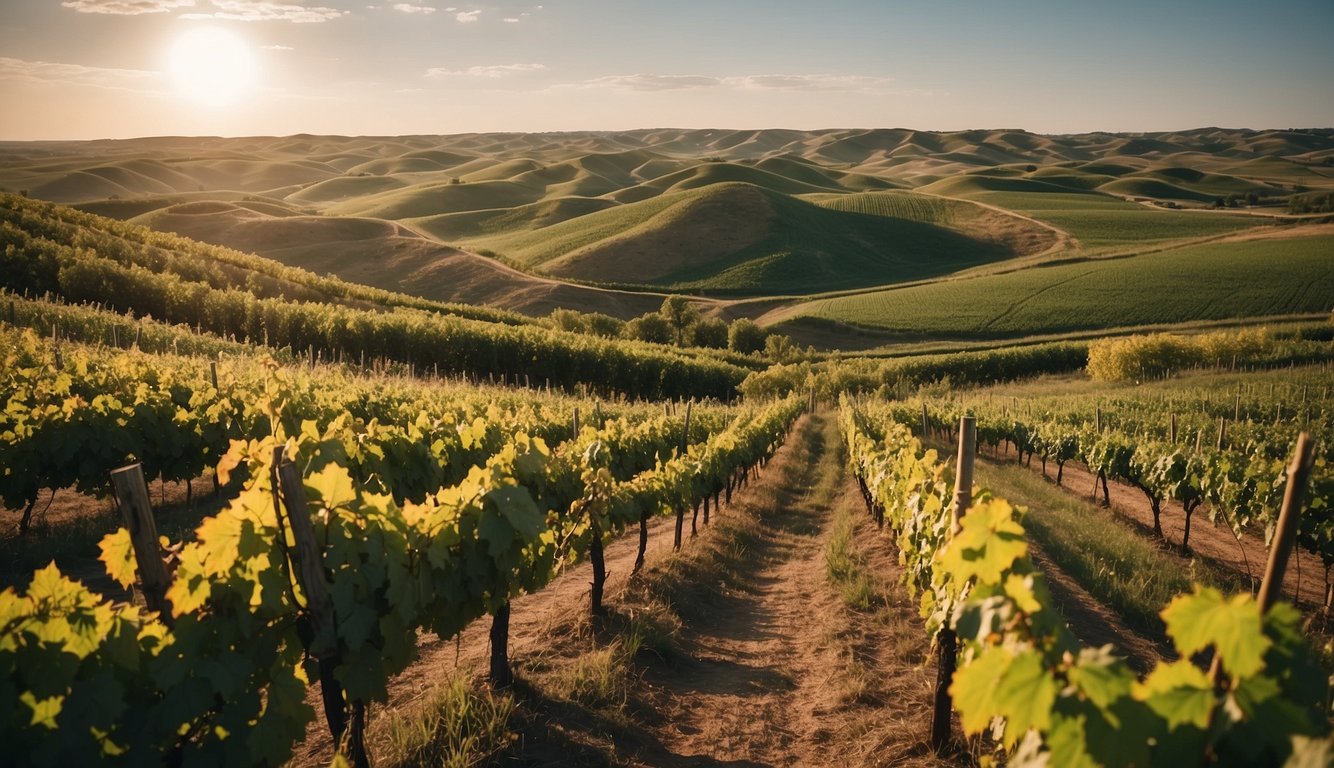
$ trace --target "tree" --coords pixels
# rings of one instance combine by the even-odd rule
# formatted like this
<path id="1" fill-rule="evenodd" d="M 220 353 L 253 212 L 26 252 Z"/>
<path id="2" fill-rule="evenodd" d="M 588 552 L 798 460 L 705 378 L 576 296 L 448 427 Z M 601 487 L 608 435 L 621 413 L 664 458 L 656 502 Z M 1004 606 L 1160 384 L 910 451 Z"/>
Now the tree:
<path id="1" fill-rule="evenodd" d="M 764 350 L 766 356 L 778 363 L 785 363 L 793 361 L 800 354 L 789 336 L 778 334 L 770 334 L 765 340 Z"/>
<path id="2" fill-rule="evenodd" d="M 698 308 L 690 302 L 686 297 L 678 295 L 671 295 L 665 299 L 659 311 L 673 330 L 675 342 L 679 346 L 685 346 L 689 340 L 687 333 L 690 327 L 699 317 Z"/>
<path id="3" fill-rule="evenodd" d="M 657 343 L 668 344 L 672 343 L 673 335 L 673 328 L 668 321 L 662 314 L 654 313 L 648 313 L 626 323 L 622 333 L 625 338 Z"/>
<path id="4" fill-rule="evenodd" d="M 765 339 L 768 333 L 755 322 L 747 318 L 740 318 L 732 323 L 728 336 L 728 345 L 731 350 L 744 354 L 750 354 L 764 349 Z"/>
<path id="5" fill-rule="evenodd" d="M 558 330 L 579 333 L 589 332 L 585 317 L 580 313 L 573 310 L 559 308 L 552 311 L 547 319 L 551 327 Z"/>
<path id="6" fill-rule="evenodd" d="M 691 327 L 691 340 L 694 346 L 724 349 L 728 347 L 728 327 L 725 321 L 717 318 L 702 318 Z"/>
<path id="7" fill-rule="evenodd" d="M 626 323 L 615 317 L 603 313 L 593 312 L 583 316 L 587 333 L 606 338 L 615 338 L 620 336 Z"/>

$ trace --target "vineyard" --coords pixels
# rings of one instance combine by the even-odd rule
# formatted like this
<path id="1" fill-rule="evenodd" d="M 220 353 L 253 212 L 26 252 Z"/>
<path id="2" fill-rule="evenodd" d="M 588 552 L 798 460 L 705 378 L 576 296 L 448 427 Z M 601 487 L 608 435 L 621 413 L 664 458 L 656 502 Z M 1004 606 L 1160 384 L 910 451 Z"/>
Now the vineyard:
<path id="1" fill-rule="evenodd" d="M 1332 335 L 1327 318 L 1295 317 L 1282 326 L 1075 340 L 892 357 L 808 353 L 783 358 L 565 332 L 510 313 L 416 300 L 42 203 L 5 198 L 0 237 L 0 735 L 3 765 L 935 765 L 1325 765 L 1331 759 L 1334 581 Z M 877 191 L 819 203 L 843 213 L 946 220 L 962 201 Z M 979 329 L 1067 311 L 1097 326 L 1076 287 L 979 324 Z M 1321 295 L 1321 273 L 1264 289 L 1297 298 Z M 1053 266 L 1043 272 L 1124 268 L 1127 259 Z M 909 289 L 826 301 L 899 302 Z M 1221 271 L 1245 244 L 1209 250 Z M 1295 238 L 1284 242 L 1313 263 L 1325 254 Z M 922 289 L 969 291 L 963 279 Z M 1156 255 L 1168 266 L 1190 249 Z"/>

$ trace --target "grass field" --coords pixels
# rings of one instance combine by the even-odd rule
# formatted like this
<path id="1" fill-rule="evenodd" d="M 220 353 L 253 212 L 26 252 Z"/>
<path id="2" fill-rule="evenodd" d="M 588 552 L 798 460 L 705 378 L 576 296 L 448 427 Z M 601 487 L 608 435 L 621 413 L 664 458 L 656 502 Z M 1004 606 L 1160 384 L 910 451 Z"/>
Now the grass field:
<path id="1" fill-rule="evenodd" d="M 1088 261 L 858 295 L 812 301 L 798 310 L 803 314 L 907 333 L 969 337 L 1013 336 L 1093 328 L 1307 312 L 1329 311 L 1334 291 L 1334 237 L 1316 236 L 1204 244 L 1134 257 Z"/>
<path id="2" fill-rule="evenodd" d="M 547 227 L 516 234 L 462 241 L 468 246 L 493 251 L 512 262 L 560 277 L 596 282 L 646 285 L 760 295 L 775 293 L 806 293 L 921 279 L 1007 258 L 1013 255 L 1002 243 L 985 241 L 927 221 L 931 208 L 947 209 L 941 201 L 906 199 L 901 207 L 922 207 L 911 219 L 841 209 L 828 205 L 816 205 L 749 184 L 725 184 L 676 192 L 582 216 Z M 891 211 L 893 206 L 880 205 L 877 210 Z"/>

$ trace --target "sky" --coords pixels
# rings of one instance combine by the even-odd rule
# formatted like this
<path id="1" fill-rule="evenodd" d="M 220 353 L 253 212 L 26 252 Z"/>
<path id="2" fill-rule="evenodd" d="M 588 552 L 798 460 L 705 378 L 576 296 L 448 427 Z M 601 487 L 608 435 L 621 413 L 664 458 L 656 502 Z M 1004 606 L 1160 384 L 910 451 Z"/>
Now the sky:
<path id="1" fill-rule="evenodd" d="M 0 140 L 123 138 L 154 135 L 439 134 L 485 131 L 621 130 L 639 128 L 827 128 L 902 127 L 926 130 L 1009 128 L 1044 133 L 1174 130 L 1208 126 L 1265 128 L 1334 127 L 1334 0 L 1111 2 L 824 0 L 819 2 L 567 0 L 472 2 L 462 0 L 0 0 Z"/>

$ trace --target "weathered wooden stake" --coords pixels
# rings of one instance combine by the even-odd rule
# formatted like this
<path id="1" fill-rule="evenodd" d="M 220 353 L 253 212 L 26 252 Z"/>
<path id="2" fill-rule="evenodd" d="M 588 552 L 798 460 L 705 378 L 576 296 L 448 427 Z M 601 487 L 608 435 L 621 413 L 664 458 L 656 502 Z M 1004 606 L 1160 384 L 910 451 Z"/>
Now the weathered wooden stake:
<path id="1" fill-rule="evenodd" d="M 952 700 L 949 690 L 956 667 L 958 650 L 957 637 L 952 627 L 947 624 L 940 632 L 937 641 L 937 676 L 931 734 L 931 745 L 938 753 L 944 750 L 950 741 Z M 951 535 L 957 534 L 961 528 L 961 521 L 971 502 L 973 474 L 976 443 L 976 423 L 973 417 L 965 416 L 960 418 L 956 481 Z"/>
<path id="2" fill-rule="evenodd" d="M 163 560 L 148 490 L 141 464 L 136 463 L 111 471 L 111 478 L 120 513 L 131 538 L 146 604 L 150 610 L 159 612 L 164 621 L 171 623 L 170 604 L 165 597 L 170 584 L 170 575 Z"/>
<path id="3" fill-rule="evenodd" d="M 1287 564 L 1295 545 L 1300 513 L 1307 486 L 1315 461 L 1315 444 L 1305 431 L 1299 434 L 1293 457 L 1287 469 L 1287 481 L 1284 497 L 1257 600 L 1261 615 L 1265 614 L 1280 597 Z M 1217 684 L 1222 680 L 1223 674 L 1220 657 L 1215 655 L 1210 671 L 1212 680 Z"/>
<path id="4" fill-rule="evenodd" d="M 1172 444 L 1176 444 L 1177 434 L 1177 416 L 1175 412 L 1172 412 L 1170 420 L 1170 437 L 1169 439 Z"/>
<path id="5" fill-rule="evenodd" d="M 212 386 L 215 390 L 218 390 L 218 384 L 217 363 L 214 361 L 210 361 L 209 365 L 210 371 L 210 379 Z"/>
<path id="6" fill-rule="evenodd" d="M 1216 444 L 1216 450 L 1223 451 L 1226 433 L 1226 421 L 1225 417 L 1220 416 L 1219 422 L 1219 426 Z"/>
<path id="7" fill-rule="evenodd" d="M 334 675 L 334 671 L 340 661 L 335 624 L 334 608 L 327 584 L 322 555 L 313 530 L 300 471 L 285 455 L 283 446 L 274 449 L 272 466 L 275 506 L 281 522 L 284 518 L 292 533 L 294 545 L 290 551 L 294 574 L 306 598 L 304 616 L 309 622 L 312 634 L 307 650 L 319 663 L 321 693 L 328 725 L 335 744 L 341 744 L 348 727 L 347 706 L 341 685 Z M 360 734 L 351 734 L 348 740 L 348 755 L 354 765 L 360 767 L 369 765 Z"/>
<path id="8" fill-rule="evenodd" d="M 1294 545 L 1301 507 L 1315 459 L 1315 443 L 1303 431 L 1299 436 L 1293 458 L 1288 468 L 1288 477 L 1283 503 L 1277 524 L 1277 528 L 1258 599 L 1262 613 L 1267 611 L 1280 595 L 1284 573 Z"/>
<path id="9" fill-rule="evenodd" d="M 514 682 L 508 659 L 508 632 L 510 616 L 510 603 L 507 601 L 494 611 L 490 633 L 491 651 L 489 669 L 489 679 L 493 687 L 502 688 L 507 688 Z"/>

